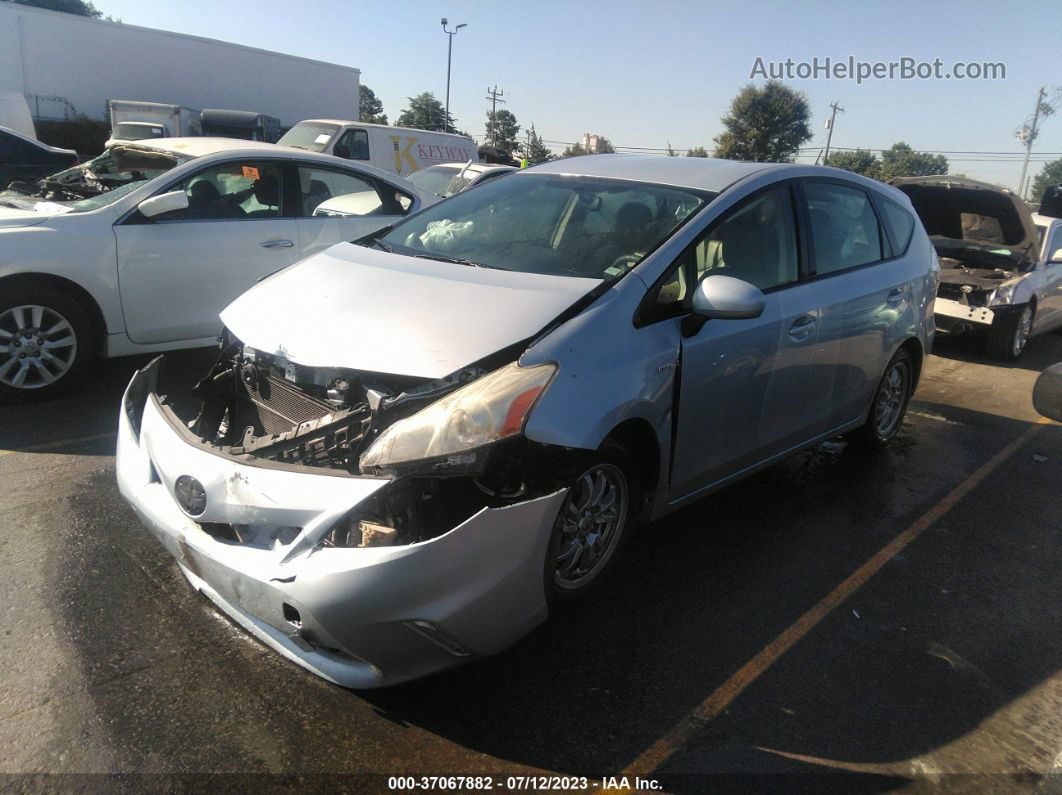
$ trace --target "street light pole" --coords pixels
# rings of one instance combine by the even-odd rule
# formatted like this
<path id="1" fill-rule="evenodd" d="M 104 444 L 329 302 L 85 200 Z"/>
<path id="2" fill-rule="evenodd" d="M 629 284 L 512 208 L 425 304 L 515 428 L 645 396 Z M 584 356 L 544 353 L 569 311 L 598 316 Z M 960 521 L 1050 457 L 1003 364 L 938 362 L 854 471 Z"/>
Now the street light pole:
<path id="1" fill-rule="evenodd" d="M 450 86 L 452 55 L 452 46 L 453 38 L 461 28 L 466 27 L 467 23 L 457 24 L 453 31 L 447 30 L 448 18 L 442 18 L 441 23 L 444 31 L 448 36 L 448 54 L 447 71 L 446 92 L 445 115 L 443 122 L 443 131 L 447 133 L 449 125 Z"/>

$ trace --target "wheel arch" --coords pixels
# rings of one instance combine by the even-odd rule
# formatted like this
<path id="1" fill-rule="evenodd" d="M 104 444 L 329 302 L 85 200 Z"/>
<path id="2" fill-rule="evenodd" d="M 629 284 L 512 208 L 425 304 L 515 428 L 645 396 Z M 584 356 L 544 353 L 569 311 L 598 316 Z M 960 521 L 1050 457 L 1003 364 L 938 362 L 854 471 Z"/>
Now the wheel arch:
<path id="1" fill-rule="evenodd" d="M 61 292 L 77 301 L 84 309 L 93 327 L 93 344 L 96 354 L 102 353 L 107 328 L 102 310 L 97 302 L 87 290 L 72 280 L 53 274 L 32 272 L 34 273 L 21 273 L 0 277 L 0 293 L 18 287 L 41 286 Z"/>
<path id="2" fill-rule="evenodd" d="M 605 437 L 605 441 L 610 441 L 620 445 L 631 455 L 638 467 L 638 473 L 644 496 L 644 503 L 639 512 L 643 516 L 647 516 L 653 497 L 658 490 L 661 470 L 661 447 L 655 431 L 648 421 L 639 417 L 626 419 L 611 430 Z"/>
<path id="3" fill-rule="evenodd" d="M 900 345 L 900 349 L 906 350 L 909 354 L 911 358 L 914 371 L 911 381 L 910 394 L 913 395 L 918 385 L 922 371 L 924 362 L 924 350 L 921 341 L 916 337 L 909 337 Z"/>

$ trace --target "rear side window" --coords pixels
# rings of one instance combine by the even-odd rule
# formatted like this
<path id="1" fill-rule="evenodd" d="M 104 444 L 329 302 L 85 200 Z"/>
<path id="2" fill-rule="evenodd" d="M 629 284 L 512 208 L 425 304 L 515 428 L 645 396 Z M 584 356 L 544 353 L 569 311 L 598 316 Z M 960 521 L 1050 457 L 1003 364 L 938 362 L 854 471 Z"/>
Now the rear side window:
<path id="1" fill-rule="evenodd" d="M 412 199 L 387 184 L 377 182 L 368 177 L 335 170 L 304 166 L 298 166 L 300 198 L 297 216 L 304 217 L 403 215 L 412 204 Z"/>
<path id="2" fill-rule="evenodd" d="M 813 248 L 813 268 L 819 276 L 878 261 L 883 259 L 882 245 L 877 218 L 868 195 L 860 189 L 829 183 L 805 183 L 804 189 L 809 211 Z"/>
<path id="3" fill-rule="evenodd" d="M 883 221 L 893 245 L 894 253 L 898 256 L 905 252 L 910 242 L 913 233 L 914 221 L 910 213 L 891 200 L 882 198 L 880 202 L 883 216 Z"/>

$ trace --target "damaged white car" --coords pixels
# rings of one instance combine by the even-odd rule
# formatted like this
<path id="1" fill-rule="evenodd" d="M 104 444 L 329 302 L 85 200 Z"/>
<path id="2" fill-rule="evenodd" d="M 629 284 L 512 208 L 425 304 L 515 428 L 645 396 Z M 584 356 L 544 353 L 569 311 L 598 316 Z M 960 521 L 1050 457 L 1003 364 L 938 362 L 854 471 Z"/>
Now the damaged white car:
<path id="1" fill-rule="evenodd" d="M 937 327 L 944 332 L 983 331 L 987 336 L 988 354 L 1005 362 L 1019 358 L 1031 336 L 1062 326 L 1062 220 L 1034 214 L 1027 203 L 1005 188 L 960 177 L 930 176 L 893 179 L 890 183 L 908 195 L 940 257 L 941 283 L 935 305 Z"/>
<path id="2" fill-rule="evenodd" d="M 584 595 L 610 570 L 636 519 L 655 519 L 798 450 L 846 432 L 875 445 L 895 436 L 931 343 L 937 259 L 904 194 L 869 179 L 811 166 L 601 154 L 525 170 L 456 196 L 354 243 L 340 243 L 262 281 L 225 309 L 219 359 L 188 394 L 158 394 L 161 357 L 132 378 L 121 409 L 116 473 L 122 493 L 198 589 L 259 640 L 323 678 L 357 689 L 399 683 L 502 650 L 545 619 L 551 606 Z"/>

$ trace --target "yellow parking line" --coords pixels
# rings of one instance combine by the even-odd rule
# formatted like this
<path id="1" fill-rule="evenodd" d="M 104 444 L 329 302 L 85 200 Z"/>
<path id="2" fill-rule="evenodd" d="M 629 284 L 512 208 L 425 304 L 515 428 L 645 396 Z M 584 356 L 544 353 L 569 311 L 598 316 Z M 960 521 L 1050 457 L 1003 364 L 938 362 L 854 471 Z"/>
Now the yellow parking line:
<path id="1" fill-rule="evenodd" d="M 117 434 L 116 430 L 110 432 L 72 438 L 23 447 L 16 449 L 0 449 L 0 456 L 10 455 L 17 453 L 24 453 L 37 452 L 66 447 L 80 443 L 115 437 Z"/>
<path id="2" fill-rule="evenodd" d="M 1041 419 L 988 460 L 860 567 L 828 595 L 799 618 L 746 663 L 691 712 L 629 764 L 621 773 L 629 778 L 648 775 L 668 759 L 706 723 L 719 715 L 745 690 L 828 615 L 861 587 L 888 562 L 966 496 L 1018 449 L 1037 434 L 1051 420 Z"/>

